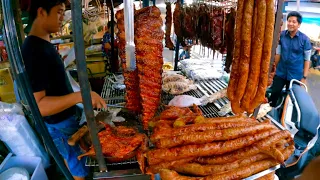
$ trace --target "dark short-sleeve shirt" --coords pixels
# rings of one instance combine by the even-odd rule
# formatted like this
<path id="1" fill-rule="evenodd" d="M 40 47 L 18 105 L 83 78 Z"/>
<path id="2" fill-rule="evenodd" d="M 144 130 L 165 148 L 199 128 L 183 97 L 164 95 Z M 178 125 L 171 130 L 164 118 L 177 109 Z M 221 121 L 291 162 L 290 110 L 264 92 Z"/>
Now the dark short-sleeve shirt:
<path id="1" fill-rule="evenodd" d="M 32 86 L 33 92 L 39 92 L 45 90 L 46 92 L 46 96 L 63 96 L 74 92 L 73 91 L 71 85 L 67 77 L 62 59 L 53 45 L 49 42 L 45 40 L 35 36 L 28 36 L 25 40 L 22 47 L 22 53 L 23 59 L 28 76 Z M 44 117 L 45 121 L 50 124 L 54 124 L 60 122 L 69 118 L 76 114 L 76 107 L 74 106 L 57 114 L 50 116 Z"/>
<path id="2" fill-rule="evenodd" d="M 301 80 L 303 76 L 304 62 L 306 60 L 305 53 L 306 51 L 310 51 L 312 47 L 309 38 L 303 33 L 299 31 L 296 34 L 293 38 L 290 37 L 290 33 L 286 30 L 281 32 L 280 38 L 279 45 L 281 45 L 281 51 L 280 60 L 277 67 L 276 74 L 278 76 L 289 81 L 293 79 Z"/>

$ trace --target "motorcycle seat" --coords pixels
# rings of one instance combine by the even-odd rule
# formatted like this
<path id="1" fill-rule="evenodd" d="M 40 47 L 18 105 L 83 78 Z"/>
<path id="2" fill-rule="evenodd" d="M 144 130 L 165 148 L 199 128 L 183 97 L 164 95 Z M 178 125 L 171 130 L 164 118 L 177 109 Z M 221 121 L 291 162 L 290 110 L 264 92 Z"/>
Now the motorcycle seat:
<path id="1" fill-rule="evenodd" d="M 310 134 L 314 136 L 317 132 L 319 124 L 320 124 L 319 113 L 311 97 L 308 93 L 304 88 L 297 84 L 293 84 L 292 89 L 292 91 L 294 95 L 298 105 L 299 105 L 301 114 L 300 125 L 299 131 L 303 130 L 305 133 L 303 134 Z"/>

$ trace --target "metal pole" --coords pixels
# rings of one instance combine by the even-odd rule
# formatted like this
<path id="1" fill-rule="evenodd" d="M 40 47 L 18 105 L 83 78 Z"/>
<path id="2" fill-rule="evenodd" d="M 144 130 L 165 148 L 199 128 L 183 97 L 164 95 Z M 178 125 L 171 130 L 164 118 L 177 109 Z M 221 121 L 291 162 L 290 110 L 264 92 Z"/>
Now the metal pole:
<path id="1" fill-rule="evenodd" d="M 91 96 L 91 92 L 89 84 L 86 64 L 84 44 L 83 34 L 82 17 L 82 8 L 81 1 L 77 0 L 73 0 L 71 4 L 73 27 L 72 25 L 73 33 L 73 40 L 74 38 L 76 60 L 79 80 L 84 108 L 85 116 L 86 114 L 87 123 L 95 152 L 99 166 L 101 172 L 107 170 L 106 164 L 103 156 L 100 142 L 97 135 L 97 128 L 93 111 L 92 101 Z"/>
<path id="2" fill-rule="evenodd" d="M 111 9 L 111 57 L 110 61 L 112 68 L 111 66 L 111 71 L 114 73 L 119 70 L 117 70 L 118 65 L 117 64 L 115 64 L 119 62 L 115 59 L 118 58 L 115 54 L 114 51 L 115 50 L 114 43 L 114 9 L 113 0 L 109 0 L 111 1 L 111 6 L 113 6 L 109 9 Z"/>
<path id="3" fill-rule="evenodd" d="M 156 6 L 156 0 L 153 0 L 153 6 Z"/>
<path id="4" fill-rule="evenodd" d="M 32 88 L 27 74 L 25 69 L 21 54 L 19 43 L 17 36 L 16 26 L 14 22 L 13 11 L 10 0 L 2 0 L 3 14 L 5 14 L 4 19 L 4 38 L 8 52 L 9 60 L 12 71 L 15 75 L 17 84 L 24 94 L 22 96 L 26 99 L 26 103 L 29 105 L 27 110 L 31 111 L 35 125 L 36 129 L 41 136 L 45 145 L 48 148 L 49 152 L 52 156 L 64 175 L 68 180 L 72 180 L 73 178 L 65 164 L 56 147 L 49 133 L 39 110 L 36 102 L 34 98 Z"/>
<path id="5" fill-rule="evenodd" d="M 274 28 L 273 41 L 271 55 L 270 65 L 269 70 L 269 75 L 271 71 L 274 61 L 276 51 L 277 45 L 278 47 L 279 38 L 279 34 L 281 30 L 281 23 L 283 16 L 282 10 L 283 8 L 284 0 L 279 0 L 277 6 L 276 19 Z"/>
<path id="6" fill-rule="evenodd" d="M 177 39 L 175 47 L 175 60 L 174 67 L 174 71 L 177 71 L 178 69 L 179 54 L 179 49 L 180 43 L 178 37 L 177 38 Z"/>
<path id="7" fill-rule="evenodd" d="M 150 2 L 148 1 L 150 0 L 143 0 L 143 7 L 148 7 Z"/>

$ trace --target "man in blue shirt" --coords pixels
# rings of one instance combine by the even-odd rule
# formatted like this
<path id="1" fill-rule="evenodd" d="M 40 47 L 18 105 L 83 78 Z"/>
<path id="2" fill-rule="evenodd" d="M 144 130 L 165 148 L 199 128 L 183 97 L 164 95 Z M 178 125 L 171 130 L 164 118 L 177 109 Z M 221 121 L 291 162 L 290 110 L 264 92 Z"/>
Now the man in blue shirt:
<path id="1" fill-rule="evenodd" d="M 298 30 L 302 22 L 302 17 L 300 13 L 293 11 L 288 14 L 287 19 L 287 30 L 281 32 L 279 44 L 277 48 L 275 59 L 276 67 L 276 75 L 274 78 L 272 88 L 272 94 L 270 98 L 271 106 L 275 107 L 278 99 L 281 94 L 281 91 L 286 84 L 287 89 L 292 78 L 305 83 L 310 65 L 311 49 L 311 44 L 309 38 L 304 34 Z"/>

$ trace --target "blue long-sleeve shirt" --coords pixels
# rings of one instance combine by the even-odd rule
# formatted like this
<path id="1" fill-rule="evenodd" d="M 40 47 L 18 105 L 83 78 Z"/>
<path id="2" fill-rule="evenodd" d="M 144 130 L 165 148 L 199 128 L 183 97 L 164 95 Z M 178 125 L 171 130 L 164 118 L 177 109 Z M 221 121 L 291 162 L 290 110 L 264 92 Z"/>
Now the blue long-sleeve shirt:
<path id="1" fill-rule="evenodd" d="M 277 67 L 276 74 L 278 76 L 289 81 L 293 79 L 301 80 L 303 76 L 304 62 L 304 61 L 308 60 L 309 62 L 311 55 L 311 44 L 309 38 L 303 33 L 299 31 L 296 34 L 293 38 L 290 37 L 290 33 L 286 30 L 281 32 L 280 38 L 279 45 L 277 49 L 277 54 L 281 55 L 280 56 L 280 60 Z"/>

